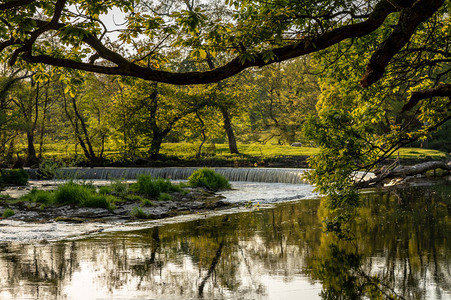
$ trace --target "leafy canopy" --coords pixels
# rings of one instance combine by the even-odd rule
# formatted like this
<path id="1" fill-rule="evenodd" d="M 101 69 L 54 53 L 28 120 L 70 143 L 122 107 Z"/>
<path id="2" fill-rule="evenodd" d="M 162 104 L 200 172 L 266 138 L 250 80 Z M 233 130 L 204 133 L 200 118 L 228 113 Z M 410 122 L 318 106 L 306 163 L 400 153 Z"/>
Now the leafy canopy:
<path id="1" fill-rule="evenodd" d="M 348 39 L 365 37 L 383 25 L 389 23 L 390 33 L 376 44 L 376 48 L 368 49 L 371 56 L 365 72 L 360 74 L 362 87 L 369 86 L 381 78 L 389 62 L 409 41 L 418 25 L 430 18 L 444 5 L 448 6 L 450 2 L 443 0 L 386 0 L 296 1 L 276 0 L 266 1 L 230 0 L 225 3 L 172 0 L 168 1 L 135 1 L 117 0 L 103 1 L 59 0 L 55 2 L 46 0 L 12 0 L 0 4 L 0 48 L 2 55 L 14 65 L 19 59 L 33 64 L 38 63 L 102 73 L 125 75 L 174 84 L 209 83 L 224 79 L 252 66 L 260 66 L 289 59 L 322 50 Z M 208 55 L 228 57 L 224 64 L 212 70 L 178 73 L 171 63 L 188 55 L 192 55 L 204 60 Z M 112 26 L 106 22 L 105 16 L 114 10 L 123 12 L 124 22 Z"/>

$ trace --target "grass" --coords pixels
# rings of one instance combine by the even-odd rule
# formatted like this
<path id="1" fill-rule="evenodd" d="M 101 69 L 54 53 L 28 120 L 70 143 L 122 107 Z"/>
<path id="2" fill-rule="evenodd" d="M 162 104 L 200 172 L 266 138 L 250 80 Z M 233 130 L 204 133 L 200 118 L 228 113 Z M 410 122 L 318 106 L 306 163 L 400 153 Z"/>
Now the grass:
<path id="1" fill-rule="evenodd" d="M 57 189 L 54 193 L 54 198 L 53 202 L 56 204 L 80 205 L 86 201 L 93 193 L 93 192 L 90 188 L 83 185 L 72 183 L 68 183 L 60 186 Z"/>
<path id="2" fill-rule="evenodd" d="M 440 151 L 428 149 L 418 148 L 402 148 L 391 156 L 391 158 L 397 158 L 399 152 L 399 157 L 402 159 L 427 160 L 441 160 L 446 158 L 447 157 L 446 153 Z"/>
<path id="3" fill-rule="evenodd" d="M 18 200 L 38 203 L 43 205 L 43 207 L 50 205 L 74 205 L 84 207 L 90 207 L 105 208 L 111 211 L 115 209 L 115 202 L 120 200 L 112 195 L 108 195 L 97 192 L 95 188 L 91 185 L 81 184 L 70 182 L 59 186 L 55 191 L 46 191 L 34 189 L 29 193 Z"/>
<path id="4" fill-rule="evenodd" d="M 104 195 L 110 194 L 114 191 L 113 190 L 111 187 L 107 186 L 101 186 L 100 188 L 99 186 L 98 193 Z"/>
<path id="5" fill-rule="evenodd" d="M 162 193 L 158 196 L 158 200 L 163 201 L 167 201 L 172 200 L 172 196 L 170 194 L 166 193 Z"/>
<path id="6" fill-rule="evenodd" d="M 289 145 L 274 145 L 268 144 L 264 145 L 257 143 L 250 144 L 237 144 L 241 155 L 230 154 L 228 147 L 228 144 L 215 144 L 215 155 L 226 158 L 236 158 L 241 156 L 267 158 L 277 158 L 285 156 L 300 156 L 305 157 L 317 154 L 319 153 L 319 148 L 311 147 L 293 147 Z M 397 153 L 391 157 L 395 158 L 398 156 L 398 152 L 401 159 L 433 159 L 437 160 L 446 158 L 446 153 L 437 150 L 418 148 L 401 148 Z M 193 144 L 187 143 L 163 143 L 161 150 L 161 154 L 187 159 L 191 159 L 195 157 L 196 149 Z M 188 151 L 193 147 L 193 151 Z"/>
<path id="7" fill-rule="evenodd" d="M 126 183 L 117 181 L 112 182 L 110 186 L 102 186 L 97 188 L 90 183 L 81 183 L 69 182 L 58 186 L 56 190 L 50 191 L 45 191 L 34 188 L 28 194 L 17 199 L 7 200 L 10 202 L 29 202 L 39 204 L 41 209 L 45 209 L 46 206 L 53 205 L 59 206 L 62 205 L 71 205 L 83 207 L 88 207 L 105 208 L 111 211 L 116 208 L 116 203 L 123 201 L 129 201 L 142 204 L 140 206 L 154 206 L 150 199 L 161 200 L 171 200 L 173 196 L 169 193 L 176 192 L 184 193 L 185 191 L 178 185 L 173 185 L 169 180 L 158 178 L 155 179 L 147 175 L 142 175 L 138 178 L 138 182 L 130 186 Z"/>
<path id="8" fill-rule="evenodd" d="M 212 159 L 228 161 L 245 160 L 252 161 L 261 159 L 268 160 L 276 160 L 285 157 L 299 157 L 303 158 L 320 153 L 319 149 L 312 147 L 293 147 L 289 145 L 250 143 L 248 144 L 238 143 L 238 148 L 241 154 L 230 154 L 227 144 L 214 144 L 214 153 L 210 154 L 209 158 Z M 177 160 L 197 160 L 196 155 L 198 148 L 198 143 L 163 143 L 161 149 L 160 154 L 167 160 L 175 160 L 174 164 L 177 164 Z M 446 153 L 435 150 L 416 148 L 400 148 L 399 155 L 401 159 L 405 159 L 424 160 L 429 159 L 436 160 L 446 158 Z M 67 160 L 75 155 L 72 144 L 68 146 L 69 151 L 66 153 L 66 145 L 56 144 L 46 145 L 46 151 L 43 156 L 50 159 L 57 157 L 61 160 Z M 120 161 L 124 158 L 119 153 L 119 149 L 115 149 L 113 145 L 106 145 L 110 147 L 105 150 L 105 157 L 113 162 Z M 391 157 L 396 158 L 398 154 L 396 153 Z M 142 153 L 146 152 L 146 149 L 142 148 Z M 205 148 L 209 147 L 208 143 Z M 141 155 L 145 158 L 145 154 Z M 82 155 L 79 158 L 83 159 Z"/>
<path id="9" fill-rule="evenodd" d="M 141 208 L 138 207 L 134 207 L 136 208 L 133 208 L 130 214 L 132 216 L 136 218 L 143 219 L 148 219 L 149 217 L 149 215 L 144 212 Z"/>
<path id="10" fill-rule="evenodd" d="M 54 193 L 52 192 L 40 190 L 33 188 L 30 193 L 22 197 L 21 199 L 26 201 L 38 203 L 46 205 L 52 204 L 54 201 Z"/>
<path id="11" fill-rule="evenodd" d="M 154 206 L 154 203 L 152 202 L 148 199 L 141 199 L 141 206 Z"/>
<path id="12" fill-rule="evenodd" d="M 15 215 L 15 213 L 12 209 L 7 208 L 3 211 L 2 215 L 2 218 L 8 218 L 14 215 Z"/>
<path id="13" fill-rule="evenodd" d="M 257 143 L 250 144 L 237 144 L 241 155 L 232 154 L 231 155 L 227 144 L 215 144 L 215 155 L 226 158 L 231 158 L 243 156 L 269 158 L 273 158 L 283 156 L 308 156 L 316 154 L 319 152 L 319 148 L 307 147 L 293 147 L 289 145 L 272 145 L 268 144 L 264 145 Z M 190 143 L 163 143 L 161 150 L 161 154 L 169 156 L 173 156 L 186 159 L 190 159 L 194 158 L 197 152 L 197 145 Z"/>
<path id="14" fill-rule="evenodd" d="M 116 198 L 114 196 L 108 195 L 103 195 L 97 194 L 99 195 L 92 195 L 84 200 L 84 201 L 80 203 L 80 206 L 87 207 L 103 208 L 107 209 L 111 211 L 115 209 L 117 207 L 113 204 L 116 202 Z"/>
<path id="15" fill-rule="evenodd" d="M 227 179 L 222 175 L 215 172 L 214 170 L 206 168 L 202 168 L 193 172 L 191 176 L 188 179 L 189 184 L 194 187 L 204 187 L 213 191 L 216 191 L 222 189 L 230 189 L 231 187 Z"/>
<path id="16" fill-rule="evenodd" d="M 137 180 L 136 184 L 133 184 L 131 190 L 148 198 L 154 199 L 158 199 L 162 193 L 177 192 L 181 192 L 181 187 L 174 185 L 167 179 L 158 178 L 154 178 L 149 175 L 140 175 Z"/>

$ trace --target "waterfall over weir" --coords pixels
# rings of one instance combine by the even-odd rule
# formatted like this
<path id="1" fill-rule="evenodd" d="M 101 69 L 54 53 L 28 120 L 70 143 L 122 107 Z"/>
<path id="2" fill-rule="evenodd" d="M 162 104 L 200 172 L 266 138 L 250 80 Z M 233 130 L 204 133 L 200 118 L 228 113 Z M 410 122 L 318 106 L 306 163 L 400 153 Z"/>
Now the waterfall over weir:
<path id="1" fill-rule="evenodd" d="M 144 174 L 150 175 L 154 177 L 158 177 L 177 180 L 178 179 L 187 179 L 193 172 L 200 168 L 190 167 L 168 167 L 164 168 L 63 168 L 58 171 L 57 177 L 68 179 L 101 179 L 105 180 L 114 179 L 136 179 L 139 175 Z M 305 183 L 302 178 L 302 175 L 307 169 L 275 168 L 211 168 L 231 181 L 263 182 L 272 183 Z M 30 170 L 30 177 L 36 177 L 35 170 Z"/>

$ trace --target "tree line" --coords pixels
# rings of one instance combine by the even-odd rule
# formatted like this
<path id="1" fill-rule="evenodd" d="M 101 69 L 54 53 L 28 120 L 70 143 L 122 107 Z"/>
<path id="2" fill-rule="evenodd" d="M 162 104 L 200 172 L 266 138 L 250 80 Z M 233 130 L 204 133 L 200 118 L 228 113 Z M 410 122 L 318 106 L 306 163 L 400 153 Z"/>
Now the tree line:
<path id="1" fill-rule="evenodd" d="M 139 158 L 154 159 L 159 157 L 162 142 L 195 142 L 199 145 L 198 157 L 209 143 L 229 143 L 230 153 L 239 153 L 237 142 L 265 142 L 291 143 L 302 140 L 301 127 L 308 114 L 314 113 L 318 95 L 320 91 L 316 77 L 307 73 L 312 63 L 307 59 L 298 60 L 249 71 L 218 84 L 187 86 L 176 86 L 134 78 L 88 73 L 79 71 L 63 72 L 57 68 L 46 68 L 39 70 L 21 70 L 4 66 L 0 82 L 1 100 L 0 115 L 0 160 L 5 167 L 15 162 L 35 167 L 42 159 L 56 153 L 51 149 L 57 148 L 60 153 L 73 158 L 78 154 L 86 163 L 99 165 L 108 161 L 106 151 L 113 152 L 131 162 Z M 191 62 L 193 69 L 196 62 Z"/>

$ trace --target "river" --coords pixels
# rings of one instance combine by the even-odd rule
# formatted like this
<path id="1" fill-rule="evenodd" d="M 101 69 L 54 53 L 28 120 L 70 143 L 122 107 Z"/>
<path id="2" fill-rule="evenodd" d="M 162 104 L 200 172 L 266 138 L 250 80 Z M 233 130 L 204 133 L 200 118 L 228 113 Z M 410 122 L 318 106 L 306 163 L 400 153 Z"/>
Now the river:
<path id="1" fill-rule="evenodd" d="M 235 183 L 235 191 L 224 193 L 229 200 L 249 203 L 248 207 L 217 212 L 179 217 L 162 221 L 143 222 L 128 224 L 94 224 L 92 228 L 76 229 L 78 225 L 51 223 L 57 233 L 60 226 L 69 233 L 45 238 L 17 238 L 25 224 L 0 223 L 0 299 L 285 299 L 363 299 L 396 296 L 400 299 L 451 299 L 451 222 L 448 215 L 451 205 L 451 185 L 446 181 L 438 184 L 406 186 L 386 191 L 368 191 L 361 194 L 361 205 L 351 226 L 353 239 L 344 241 L 324 232 L 321 223 L 330 214 L 308 185 Z M 28 232 L 39 232 L 40 224 L 28 225 Z"/>

